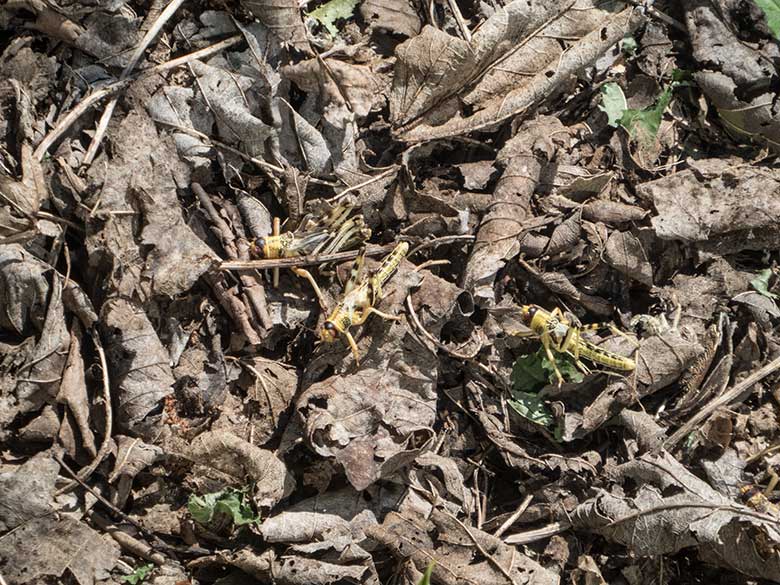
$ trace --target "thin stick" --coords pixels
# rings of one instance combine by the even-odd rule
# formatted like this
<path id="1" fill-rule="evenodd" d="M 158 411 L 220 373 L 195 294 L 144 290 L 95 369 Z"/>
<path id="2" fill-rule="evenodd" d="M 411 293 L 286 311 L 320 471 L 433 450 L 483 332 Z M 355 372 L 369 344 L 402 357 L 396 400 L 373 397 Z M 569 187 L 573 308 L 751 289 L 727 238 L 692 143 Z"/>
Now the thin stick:
<path id="1" fill-rule="evenodd" d="M 36 160 L 42 161 L 48 151 L 82 115 L 103 99 L 124 89 L 133 81 L 166 71 L 221 51 L 234 45 L 238 44 L 244 40 L 240 34 L 234 36 L 194 52 L 138 72 L 133 76 L 113 83 L 91 93 L 78 103 L 76 107 L 61 118 L 55 126 L 38 145 L 33 154 Z"/>
<path id="2" fill-rule="evenodd" d="M 730 405 L 739 399 L 742 394 L 752 386 L 780 368 L 780 356 L 762 368 L 755 372 L 726 392 L 711 401 L 697 413 L 662 444 L 662 447 L 669 450 L 685 437 L 695 428 L 716 410 L 721 407 Z"/>
<path id="3" fill-rule="evenodd" d="M 104 349 L 97 330 L 92 328 L 94 345 L 99 356 L 102 370 L 103 393 L 103 397 L 105 413 L 105 423 L 104 436 L 97 454 L 89 464 L 81 469 L 75 478 L 76 482 L 72 482 L 57 491 L 57 496 L 68 491 L 77 485 L 77 482 L 83 482 L 87 479 L 107 455 L 110 449 L 112 429 L 113 424 L 110 385 L 107 362 Z"/>
<path id="4" fill-rule="evenodd" d="M 494 532 L 494 536 L 501 537 L 506 530 L 510 528 L 526 510 L 532 501 L 533 495 L 527 495 L 515 512 Z"/>
<path id="5" fill-rule="evenodd" d="M 226 261 L 221 263 L 219 269 L 223 271 L 262 270 L 277 268 L 287 268 L 316 265 L 355 259 L 360 251 L 354 250 L 329 254 L 315 254 L 304 256 L 286 258 L 245 261 Z M 395 248 L 396 243 L 380 246 L 368 246 L 365 252 L 366 256 L 377 256 L 387 254 Z"/>
<path id="6" fill-rule="evenodd" d="M 164 9 L 144 37 L 131 56 L 127 65 L 120 75 L 120 80 L 127 79 L 139 62 L 148 47 L 160 32 L 165 24 L 175 13 L 185 0 L 172 0 L 170 4 Z M 90 166 L 101 144 L 118 101 L 118 97 L 113 97 L 107 106 L 99 122 L 92 140 L 83 161 L 84 168 Z"/>
<path id="7" fill-rule="evenodd" d="M 345 197 L 350 193 L 359 190 L 364 187 L 376 182 L 397 171 L 397 168 L 394 166 L 389 169 L 372 178 L 344 190 L 326 201 L 329 203 L 335 203 Z"/>

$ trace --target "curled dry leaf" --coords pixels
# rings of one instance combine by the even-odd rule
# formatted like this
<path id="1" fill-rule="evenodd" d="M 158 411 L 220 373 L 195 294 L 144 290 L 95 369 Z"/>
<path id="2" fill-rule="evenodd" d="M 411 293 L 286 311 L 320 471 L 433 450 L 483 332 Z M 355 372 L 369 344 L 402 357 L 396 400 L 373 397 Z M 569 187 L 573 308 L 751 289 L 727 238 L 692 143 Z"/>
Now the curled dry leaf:
<path id="1" fill-rule="evenodd" d="M 410 518 L 393 511 L 386 516 L 382 525 L 369 528 L 368 536 L 388 549 L 399 562 L 412 562 L 419 571 L 423 571 L 433 560 L 432 582 L 450 585 L 467 582 L 492 585 L 520 582 L 530 585 L 553 585 L 559 582 L 558 577 L 512 546 L 503 543 L 500 539 L 472 526 L 467 526 L 447 513 L 434 509 L 429 520 L 419 517 Z M 475 557 L 474 551 L 475 544 L 481 551 L 483 556 Z"/>
<path id="2" fill-rule="evenodd" d="M 200 434 L 190 445 L 189 458 L 202 468 L 212 468 L 230 477 L 230 485 L 242 487 L 248 482 L 254 485 L 254 499 L 258 506 L 270 507 L 276 504 L 293 490 L 294 481 L 283 462 L 271 451 L 261 449 L 228 432 L 213 431 Z"/>
<path id="3" fill-rule="evenodd" d="M 634 280 L 647 287 L 653 287 L 653 278 L 652 267 L 640 240 L 630 232 L 613 231 L 606 244 L 605 253 L 605 258 L 608 264 L 629 278 Z"/>
<path id="4" fill-rule="evenodd" d="M 720 0 L 713 3 L 695 3 L 686 7 L 686 21 L 697 66 L 694 75 L 697 84 L 716 108 L 727 129 L 738 138 L 757 142 L 777 151 L 780 140 L 780 116 L 772 105 L 776 92 L 770 87 L 775 68 L 766 66 L 780 58 L 780 53 L 774 33 L 767 27 L 761 3 L 746 3 L 736 10 L 729 2 Z M 770 9 L 776 11 L 776 6 L 772 5 Z M 744 42 L 749 36 L 751 43 Z"/>
<path id="5" fill-rule="evenodd" d="M 268 28 L 281 44 L 290 46 L 302 52 L 309 54 L 311 50 L 308 43 L 307 33 L 302 19 L 298 2 L 294 0 L 242 0 L 242 4 Z"/>
<path id="6" fill-rule="evenodd" d="M 649 213 L 641 207 L 603 199 L 596 199 L 585 204 L 582 209 L 582 218 L 594 222 L 600 222 L 609 225 L 615 225 L 642 220 Z"/>
<path id="7" fill-rule="evenodd" d="M 695 168 L 682 171 L 638 186 L 637 191 L 644 198 L 652 202 L 658 214 L 651 220 L 658 237 L 694 243 L 698 249 L 711 254 L 725 255 L 744 250 L 774 249 L 780 246 L 780 228 L 774 219 L 780 214 L 780 200 L 775 195 L 780 188 L 780 175 L 757 168 L 737 166 L 735 162 L 719 159 L 698 162 Z"/>
<path id="8" fill-rule="evenodd" d="M 759 578 L 775 580 L 780 568 L 780 557 L 769 552 L 780 545 L 780 536 L 775 523 L 767 516 L 759 517 L 749 508 L 735 503 L 710 487 L 707 483 L 695 476 L 669 454 L 663 451 L 660 455 L 645 455 L 616 469 L 617 477 L 638 487 L 632 496 L 619 496 L 606 492 L 580 505 L 570 517 L 575 527 L 594 531 L 610 541 L 628 547 L 638 556 L 653 556 L 659 554 L 673 554 L 694 547 L 700 555 L 715 565 Z M 768 549 L 758 545 L 760 534 Z"/>
<path id="9" fill-rule="evenodd" d="M 137 305 L 126 300 L 117 298 L 107 301 L 101 309 L 101 323 L 105 338 L 106 355 L 111 373 L 111 393 L 117 404 L 116 418 L 122 427 L 139 432 L 152 422 L 143 420 L 153 411 L 158 411 L 163 398 L 171 393 L 174 380 L 169 363 L 169 356 L 147 316 Z"/>
<path id="10" fill-rule="evenodd" d="M 26 254 L 20 254 L 16 246 L 1 246 L 0 253 L 6 252 L 0 278 L 5 280 L 0 286 L 5 286 L 0 295 L 20 303 L 14 312 L 22 319 L 19 323 L 25 329 L 31 329 L 38 332 L 33 348 L 23 343 L 18 358 L 27 358 L 18 363 L 13 362 L 1 378 L 4 391 L 0 397 L 0 437 L 10 430 L 9 424 L 18 416 L 36 411 L 56 396 L 60 386 L 60 380 L 67 360 L 70 338 L 66 325 L 62 296 L 62 285 L 60 277 L 55 277 L 50 288 L 39 271 L 41 265 Z M 37 308 L 37 318 L 28 323 L 32 316 L 26 312 Z M 6 351 L 18 349 L 12 345 L 5 345 Z M 24 365 L 24 371 L 17 370 Z"/>
<path id="11" fill-rule="evenodd" d="M 330 585 L 341 582 L 362 583 L 368 583 L 373 585 L 376 581 L 366 576 L 372 572 L 373 567 L 368 567 L 364 565 L 340 564 L 311 559 L 296 555 L 287 555 L 279 557 L 272 548 L 259 555 L 248 547 L 226 556 L 227 562 L 261 581 L 272 581 L 281 585 Z"/>
<path id="12" fill-rule="evenodd" d="M 543 167 L 553 156 L 556 149 L 565 139 L 567 132 L 559 120 L 551 117 L 539 117 L 522 126 L 514 137 L 507 142 L 499 153 L 496 162 L 503 169 L 494 192 L 495 203 L 482 220 L 463 277 L 463 287 L 471 291 L 477 304 L 491 306 L 495 304 L 495 292 L 493 287 L 497 273 L 516 252 L 517 242 L 513 234 L 521 235 L 525 221 L 531 217 L 531 198 L 537 185 Z"/>
<path id="13" fill-rule="evenodd" d="M 369 486 L 363 493 L 348 487 L 330 491 L 312 498 L 308 498 L 289 507 L 280 513 L 265 519 L 259 531 L 268 543 L 282 543 L 331 542 L 342 541 L 342 546 L 356 544 L 365 539 L 364 529 L 369 526 L 378 524 L 378 520 L 391 510 L 396 509 L 404 494 L 400 485 L 389 484 Z"/>

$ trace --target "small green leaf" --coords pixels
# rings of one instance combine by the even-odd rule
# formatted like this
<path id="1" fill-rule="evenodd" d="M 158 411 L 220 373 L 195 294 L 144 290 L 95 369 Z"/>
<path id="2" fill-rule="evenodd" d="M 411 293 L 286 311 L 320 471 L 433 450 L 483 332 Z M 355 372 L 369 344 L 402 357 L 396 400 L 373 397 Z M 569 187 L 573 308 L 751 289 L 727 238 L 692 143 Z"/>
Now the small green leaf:
<path id="1" fill-rule="evenodd" d="M 220 519 L 227 517 L 236 527 L 255 522 L 259 519 L 250 506 L 244 502 L 245 494 L 240 491 L 232 489 L 226 489 L 221 491 L 207 494 L 201 496 L 191 495 L 188 502 L 188 508 L 193 518 L 202 525 L 207 527 L 220 523 Z"/>
<path id="2" fill-rule="evenodd" d="M 132 574 L 121 577 L 121 580 L 132 585 L 137 585 L 145 580 L 154 567 L 150 562 L 149 564 L 145 564 L 138 567 L 135 570 Z"/>
<path id="3" fill-rule="evenodd" d="M 641 110 L 631 109 L 626 109 L 618 123 L 625 128 L 631 137 L 646 142 L 653 142 L 657 135 L 664 112 L 671 101 L 673 85 L 669 85 L 653 105 Z"/>
<path id="4" fill-rule="evenodd" d="M 750 281 L 750 285 L 760 294 L 766 297 L 774 299 L 780 298 L 778 295 L 769 291 L 769 282 L 774 272 L 770 269 L 765 269 L 754 279 Z"/>
<path id="5" fill-rule="evenodd" d="M 513 398 L 507 400 L 508 404 L 522 417 L 536 424 L 549 428 L 554 424 L 554 418 L 550 410 L 542 399 L 536 394 L 519 391 L 512 392 Z"/>
<path id="6" fill-rule="evenodd" d="M 608 118 L 608 124 L 613 127 L 617 127 L 627 108 L 627 102 L 624 94 L 621 88 L 617 83 L 612 82 L 604 84 L 601 88 L 602 103 L 598 108 L 605 112 Z"/>
<path id="7" fill-rule="evenodd" d="M 353 15 L 355 7 L 358 5 L 358 0 L 330 0 L 310 13 L 310 16 L 320 22 L 328 31 L 332 37 L 336 37 L 339 31 L 334 22 L 341 19 L 349 19 Z"/>
<path id="8" fill-rule="evenodd" d="M 427 566 L 422 577 L 417 585 L 430 585 L 430 581 L 433 569 L 436 563 L 435 561 L 431 561 Z"/>
<path id="9" fill-rule="evenodd" d="M 567 354 L 557 354 L 557 365 L 559 370 L 565 381 L 578 383 L 583 380 L 583 374 L 576 366 L 572 357 Z M 558 381 L 554 369 L 545 356 L 542 361 L 543 368 L 547 374 L 548 382 Z"/>
<path id="10" fill-rule="evenodd" d="M 622 40 L 621 45 L 621 50 L 626 56 L 631 56 L 637 53 L 638 44 L 635 38 L 631 36 L 627 36 Z"/>
<path id="11" fill-rule="evenodd" d="M 756 0 L 756 4 L 762 9 L 766 17 L 768 25 L 770 29 L 776 38 L 780 39 L 780 0 Z"/>
<path id="12" fill-rule="evenodd" d="M 533 354 L 521 355 L 514 363 L 511 375 L 511 380 L 514 390 L 520 392 L 531 392 L 539 389 L 547 383 L 548 376 L 545 372 L 542 360 L 546 359 L 542 354 L 544 350 L 540 350 Z"/>

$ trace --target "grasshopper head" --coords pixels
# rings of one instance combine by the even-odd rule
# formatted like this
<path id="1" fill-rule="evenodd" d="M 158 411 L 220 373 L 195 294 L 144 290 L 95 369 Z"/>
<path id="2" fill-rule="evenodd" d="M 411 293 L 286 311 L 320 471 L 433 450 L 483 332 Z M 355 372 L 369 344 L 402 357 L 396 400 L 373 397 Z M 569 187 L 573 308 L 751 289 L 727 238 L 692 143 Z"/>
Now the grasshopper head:
<path id="1" fill-rule="evenodd" d="M 526 305 L 521 308 L 521 317 L 523 324 L 530 327 L 533 318 L 537 311 L 537 307 L 530 305 Z"/>
<path id="2" fill-rule="evenodd" d="M 266 241 L 264 237 L 260 237 L 253 240 L 250 244 L 250 255 L 261 258 L 266 257 Z"/>
<path id="3" fill-rule="evenodd" d="M 339 331 L 335 324 L 329 320 L 325 322 L 320 330 L 320 340 L 323 342 L 333 342 L 337 339 Z"/>

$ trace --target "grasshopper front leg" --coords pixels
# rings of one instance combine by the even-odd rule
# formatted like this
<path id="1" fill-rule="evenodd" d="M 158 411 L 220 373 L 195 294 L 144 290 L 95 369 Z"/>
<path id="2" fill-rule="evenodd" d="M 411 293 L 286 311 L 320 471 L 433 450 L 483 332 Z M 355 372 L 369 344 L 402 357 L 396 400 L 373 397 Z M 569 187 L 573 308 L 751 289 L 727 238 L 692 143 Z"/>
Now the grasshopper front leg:
<path id="1" fill-rule="evenodd" d="M 541 336 L 540 339 L 547 356 L 548 360 L 552 366 L 558 380 L 558 385 L 559 387 L 563 384 L 564 380 L 562 375 L 557 366 L 557 362 L 552 352 L 551 347 L 552 342 L 550 338 L 549 333 L 545 331 Z"/>
<path id="2" fill-rule="evenodd" d="M 318 299 L 319 304 L 321 308 L 325 311 L 327 311 L 327 306 L 325 302 L 324 297 L 314 278 L 308 270 L 296 267 L 292 267 L 291 270 L 298 276 L 307 280 L 311 284 Z"/>
<path id="3" fill-rule="evenodd" d="M 358 347 L 353 337 L 349 331 L 345 330 L 343 333 L 347 340 L 348 344 L 355 359 L 356 366 L 359 366 L 360 361 Z"/>

